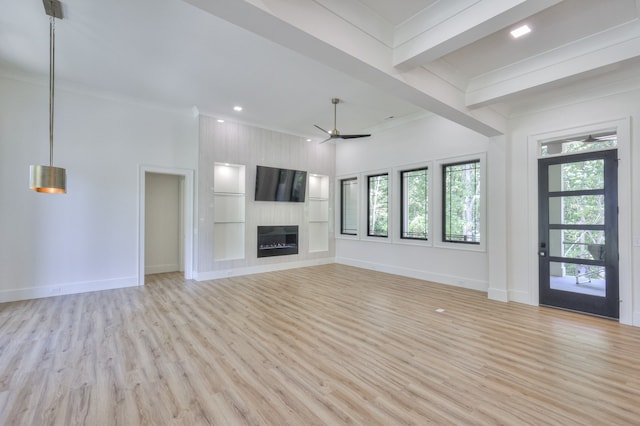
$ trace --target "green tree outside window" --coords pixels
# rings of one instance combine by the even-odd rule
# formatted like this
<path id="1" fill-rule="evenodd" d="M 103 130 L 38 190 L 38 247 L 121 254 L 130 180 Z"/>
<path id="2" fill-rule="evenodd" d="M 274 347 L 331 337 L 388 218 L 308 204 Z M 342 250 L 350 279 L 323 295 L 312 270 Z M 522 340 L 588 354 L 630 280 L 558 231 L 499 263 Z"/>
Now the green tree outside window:
<path id="1" fill-rule="evenodd" d="M 388 174 L 368 176 L 368 236 L 384 237 L 388 237 Z"/>
<path id="2" fill-rule="evenodd" d="M 475 160 L 466 162 L 442 165 L 443 181 L 443 242 L 449 242 L 475 244 L 480 244 L 481 239 L 480 230 L 480 191 L 481 185 L 480 160 Z"/>

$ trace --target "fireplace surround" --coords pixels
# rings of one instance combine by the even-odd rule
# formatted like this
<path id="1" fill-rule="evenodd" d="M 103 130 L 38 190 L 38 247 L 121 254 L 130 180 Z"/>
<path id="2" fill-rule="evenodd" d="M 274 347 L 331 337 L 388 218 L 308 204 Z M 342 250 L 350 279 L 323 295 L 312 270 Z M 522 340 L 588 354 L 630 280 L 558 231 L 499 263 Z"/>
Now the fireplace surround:
<path id="1" fill-rule="evenodd" d="M 290 225 L 288 226 L 258 226 L 257 239 L 257 258 L 277 256 L 298 254 L 298 225 Z"/>

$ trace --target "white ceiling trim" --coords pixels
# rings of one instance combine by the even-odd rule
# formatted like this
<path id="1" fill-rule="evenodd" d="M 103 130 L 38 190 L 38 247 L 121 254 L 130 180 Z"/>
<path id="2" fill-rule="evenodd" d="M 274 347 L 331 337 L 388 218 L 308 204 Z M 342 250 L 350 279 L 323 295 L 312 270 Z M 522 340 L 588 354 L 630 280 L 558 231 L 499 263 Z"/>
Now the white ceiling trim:
<path id="1" fill-rule="evenodd" d="M 616 77 L 610 80 L 607 75 L 598 76 L 589 86 L 587 91 L 583 85 L 570 85 L 557 89 L 553 93 L 545 92 L 527 97 L 527 102 L 512 107 L 509 112 L 510 119 L 521 117 L 526 115 L 549 111 L 583 102 L 590 102 L 600 99 L 604 99 L 613 95 L 623 95 L 635 91 L 640 91 L 640 77 L 633 71 L 625 78 Z"/>
<path id="2" fill-rule="evenodd" d="M 397 67 L 417 66 L 428 63 L 491 34 L 501 29 L 514 24 L 528 17 L 560 2 L 562 0 L 480 0 L 468 1 L 456 3 L 457 9 L 449 9 L 449 17 L 438 15 L 442 20 L 434 25 L 433 16 L 422 15 L 422 26 L 417 25 L 417 20 L 411 22 L 411 30 L 404 31 L 398 31 L 400 43 L 396 45 L 393 54 L 393 64 Z"/>
<path id="3" fill-rule="evenodd" d="M 458 69 L 450 65 L 449 63 L 442 59 L 439 59 L 422 66 L 430 72 L 436 75 L 462 92 L 466 92 L 469 78 Z"/>
<path id="4" fill-rule="evenodd" d="M 406 84 L 395 89 L 405 99 L 436 114 L 490 137 L 506 133 L 506 118 L 488 107 L 472 110 L 465 107 L 465 93 L 437 75 L 423 67 L 419 67 L 397 75 L 397 78 Z"/>
<path id="5" fill-rule="evenodd" d="M 339 18 L 343 19 L 382 43 L 388 47 L 393 47 L 394 31 L 391 23 L 364 5 L 356 1 L 334 0 L 314 0 L 314 1 L 333 13 Z"/>
<path id="6" fill-rule="evenodd" d="M 575 79 L 580 76 L 635 57 L 640 56 L 640 20 L 636 20 L 612 29 L 577 41 L 554 50 L 486 74 L 482 75 L 470 80 L 466 97 L 466 106 L 470 108 L 480 107 L 489 103 L 501 101 L 511 96 L 545 85 L 556 84 L 564 79 Z"/>
<path id="7" fill-rule="evenodd" d="M 425 33 L 431 31 L 440 26 L 441 27 L 447 22 L 465 10 L 481 2 L 483 0 L 452 0 L 448 1 L 439 1 L 422 10 L 422 11 L 402 24 L 397 26 L 394 32 L 394 47 L 398 47 L 410 42 Z"/>

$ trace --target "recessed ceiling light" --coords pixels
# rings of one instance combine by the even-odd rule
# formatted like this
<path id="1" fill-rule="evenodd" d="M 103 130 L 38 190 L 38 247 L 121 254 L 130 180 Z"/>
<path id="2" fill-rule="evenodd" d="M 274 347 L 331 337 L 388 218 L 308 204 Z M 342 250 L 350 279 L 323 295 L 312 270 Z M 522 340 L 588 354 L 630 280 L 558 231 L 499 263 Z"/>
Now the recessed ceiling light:
<path id="1" fill-rule="evenodd" d="M 309 138 L 305 140 L 308 142 L 311 142 L 313 140 Z"/>
<path id="2" fill-rule="evenodd" d="M 220 123 L 224 123 L 224 120 L 222 119 L 218 119 L 217 122 Z"/>
<path id="3" fill-rule="evenodd" d="M 235 106 L 234 105 L 233 110 L 239 112 L 243 110 L 244 109 L 240 106 Z"/>
<path id="4" fill-rule="evenodd" d="M 528 25 L 523 25 L 511 31 L 511 35 L 516 39 L 531 32 L 530 26 L 529 28 Z"/>

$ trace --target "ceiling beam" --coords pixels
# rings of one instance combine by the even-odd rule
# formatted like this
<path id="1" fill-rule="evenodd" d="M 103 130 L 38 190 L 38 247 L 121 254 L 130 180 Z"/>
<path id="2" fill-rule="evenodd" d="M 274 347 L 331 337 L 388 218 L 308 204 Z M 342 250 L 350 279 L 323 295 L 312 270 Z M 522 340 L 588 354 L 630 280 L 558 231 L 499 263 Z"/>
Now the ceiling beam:
<path id="1" fill-rule="evenodd" d="M 309 0 L 298 0 L 294 2 L 283 0 L 271 0 L 267 2 L 259 0 L 183 0 L 193 5 L 254 33 L 340 71 L 380 89 L 487 136 L 496 136 L 506 132 L 506 119 L 491 109 L 471 110 L 466 107 L 464 92 L 422 68 L 400 70 L 392 66 L 392 48 L 336 15 L 315 1 Z"/>
<path id="2" fill-rule="evenodd" d="M 635 20 L 628 23 L 582 39 L 545 53 L 479 76 L 469 81 L 466 97 L 466 106 L 471 109 L 506 100 L 510 97 L 546 87 L 551 88 L 564 81 L 573 80 L 595 74 L 602 70 L 610 69 L 612 65 L 640 56 L 640 20 Z"/>
<path id="3" fill-rule="evenodd" d="M 504 28 L 518 23 L 530 16 L 556 4 L 562 0 L 458 0 L 451 2 L 437 2 L 433 8 L 428 8 L 395 30 L 396 40 L 393 55 L 393 65 L 403 69 L 427 64 L 452 52 Z"/>
<path id="4" fill-rule="evenodd" d="M 394 28 L 386 19 L 375 12 L 358 1 L 348 0 L 313 0 L 332 12 L 338 17 L 349 22 L 352 25 L 383 43 L 389 47 L 393 47 L 394 39 Z"/>

